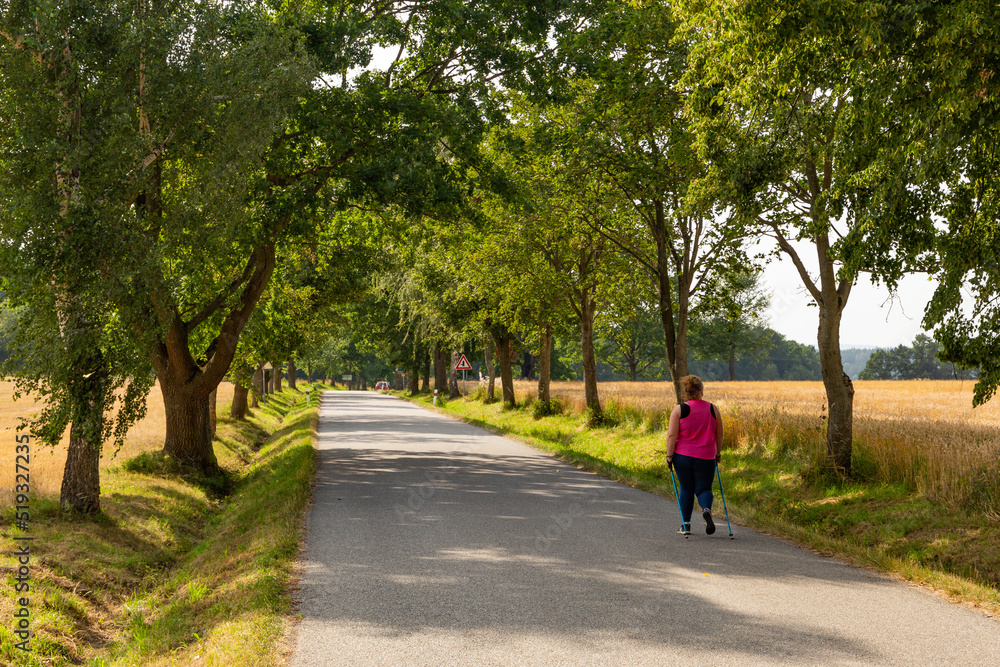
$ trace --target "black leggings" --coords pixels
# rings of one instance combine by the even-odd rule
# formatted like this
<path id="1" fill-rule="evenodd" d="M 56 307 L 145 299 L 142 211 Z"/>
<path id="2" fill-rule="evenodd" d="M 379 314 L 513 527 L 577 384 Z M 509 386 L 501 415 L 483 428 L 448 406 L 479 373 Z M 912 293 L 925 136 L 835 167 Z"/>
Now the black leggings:
<path id="1" fill-rule="evenodd" d="M 674 453 L 673 461 L 680 486 L 679 501 L 683 520 L 685 524 L 690 523 L 694 500 L 696 495 L 699 503 L 703 509 L 711 509 L 713 500 L 712 487 L 714 480 L 716 465 L 715 459 L 703 459 Z"/>

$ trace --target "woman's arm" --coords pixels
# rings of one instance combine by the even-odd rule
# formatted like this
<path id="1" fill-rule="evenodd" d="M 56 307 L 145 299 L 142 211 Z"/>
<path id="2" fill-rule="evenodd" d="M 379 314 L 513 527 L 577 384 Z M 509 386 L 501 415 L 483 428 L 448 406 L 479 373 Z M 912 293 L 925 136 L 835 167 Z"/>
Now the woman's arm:
<path id="1" fill-rule="evenodd" d="M 679 432 L 680 405 L 675 406 L 670 415 L 667 434 L 667 452 L 666 456 L 668 463 L 671 463 L 676 446 L 676 442 Z"/>

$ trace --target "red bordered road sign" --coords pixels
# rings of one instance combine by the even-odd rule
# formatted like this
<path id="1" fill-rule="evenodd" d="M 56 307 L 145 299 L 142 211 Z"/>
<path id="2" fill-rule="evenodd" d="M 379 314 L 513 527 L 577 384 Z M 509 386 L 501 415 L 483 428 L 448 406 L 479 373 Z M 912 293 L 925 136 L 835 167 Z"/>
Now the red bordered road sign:
<path id="1" fill-rule="evenodd" d="M 457 370 L 472 370 L 472 366 L 464 354 L 463 354 L 457 364 L 455 368 Z"/>

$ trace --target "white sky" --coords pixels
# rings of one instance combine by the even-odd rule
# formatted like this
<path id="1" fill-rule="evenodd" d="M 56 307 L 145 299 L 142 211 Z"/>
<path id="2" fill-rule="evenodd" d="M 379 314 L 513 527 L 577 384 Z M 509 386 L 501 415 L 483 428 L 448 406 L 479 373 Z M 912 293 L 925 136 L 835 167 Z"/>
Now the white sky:
<path id="1" fill-rule="evenodd" d="M 910 345 L 917 334 L 924 332 L 921 323 L 925 307 L 932 295 L 936 284 L 925 275 L 909 275 L 902 280 L 894 300 L 884 286 L 876 286 L 863 274 L 852 290 L 841 322 L 841 347 L 894 347 L 901 344 Z M 789 339 L 813 346 L 817 345 L 818 311 L 802 284 L 799 274 L 790 260 L 783 253 L 779 260 L 774 260 L 765 268 L 763 281 L 772 293 L 772 305 L 766 314 L 771 327 Z M 810 270 L 815 262 L 808 262 L 816 254 L 806 243 L 796 248 Z"/>

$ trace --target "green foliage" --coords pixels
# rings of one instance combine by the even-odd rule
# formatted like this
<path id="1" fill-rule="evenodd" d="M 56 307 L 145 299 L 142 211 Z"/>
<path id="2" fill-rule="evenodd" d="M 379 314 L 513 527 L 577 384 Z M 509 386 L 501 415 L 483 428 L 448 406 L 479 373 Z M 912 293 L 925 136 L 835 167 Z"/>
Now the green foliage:
<path id="1" fill-rule="evenodd" d="M 548 403 L 536 399 L 531 406 L 532 416 L 536 419 L 541 419 L 549 416 L 562 414 L 564 407 L 561 400 L 557 397 L 551 397 Z"/>
<path id="2" fill-rule="evenodd" d="M 10 307 L 6 301 L 0 301 L 0 363 L 5 362 L 10 354 L 10 346 L 13 338 L 16 332 L 18 317 L 18 313 L 16 309 Z"/>
<path id="3" fill-rule="evenodd" d="M 949 222 L 939 235 L 939 250 L 942 261 L 938 275 L 940 282 L 925 315 L 924 326 L 935 327 L 935 338 L 942 344 L 941 359 L 966 368 L 977 367 L 979 371 L 973 403 L 979 405 L 991 399 L 1000 385 L 1000 311 L 997 298 L 1000 292 L 1000 218 L 997 187 L 1000 165 L 993 149 L 1000 131 L 995 124 L 990 129 L 976 132 L 968 143 L 955 148 L 962 156 L 962 164 L 954 166 L 946 187 L 951 197 L 940 214 Z"/>

